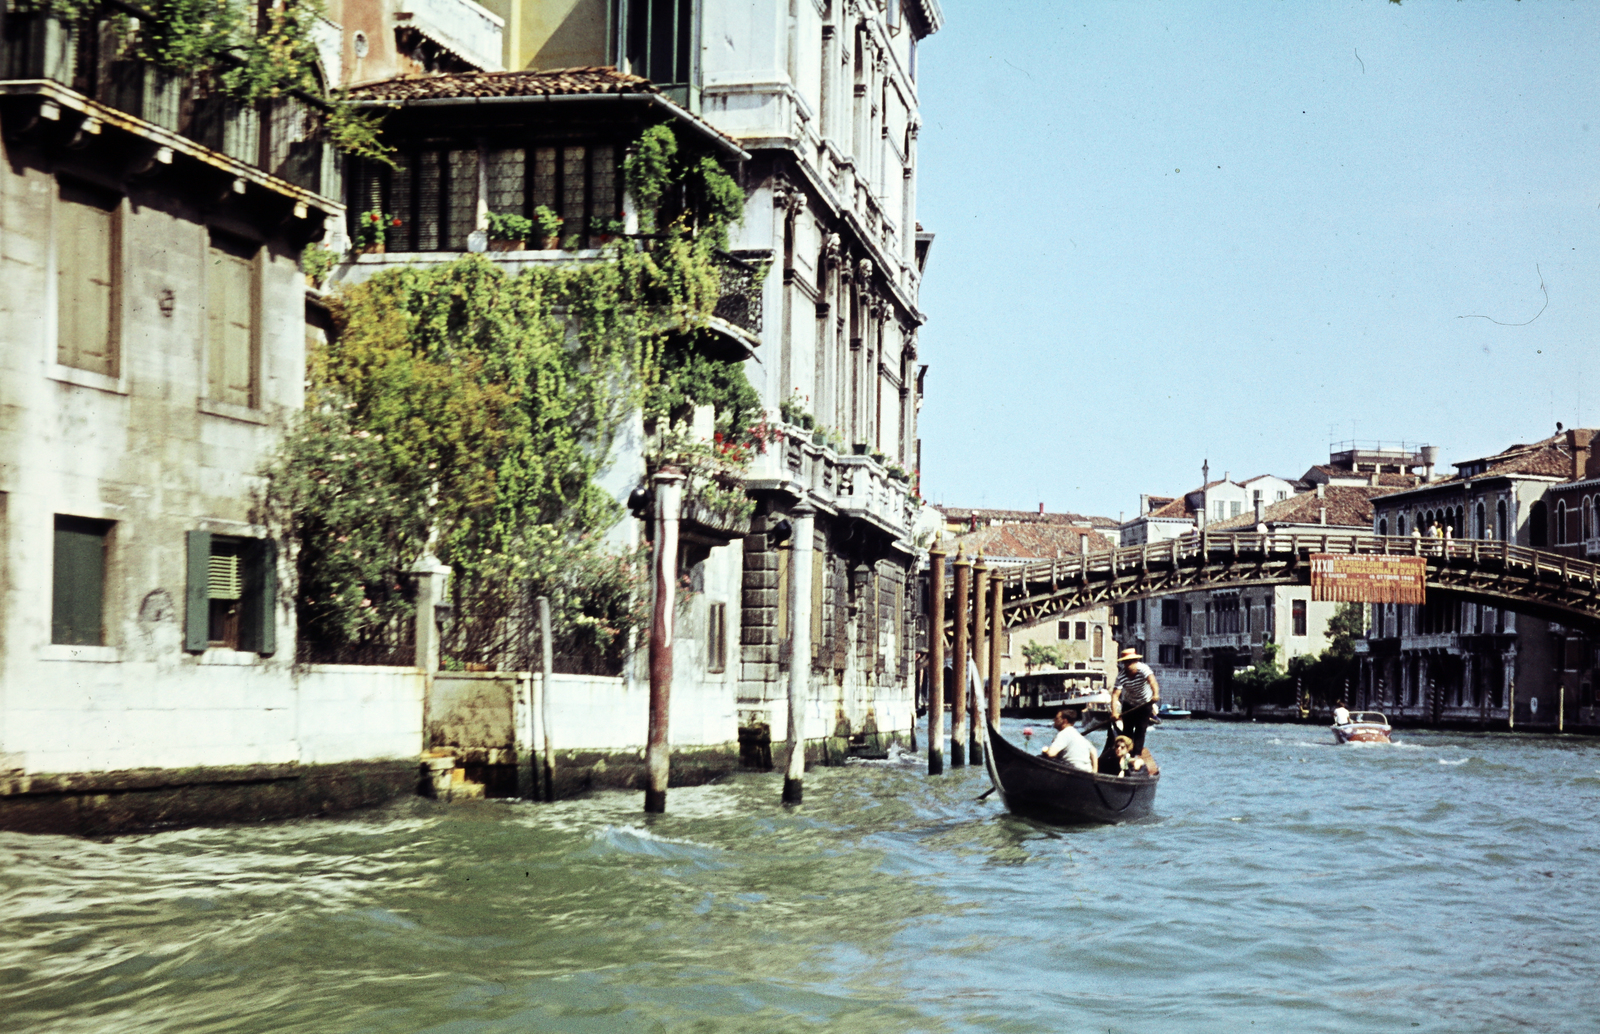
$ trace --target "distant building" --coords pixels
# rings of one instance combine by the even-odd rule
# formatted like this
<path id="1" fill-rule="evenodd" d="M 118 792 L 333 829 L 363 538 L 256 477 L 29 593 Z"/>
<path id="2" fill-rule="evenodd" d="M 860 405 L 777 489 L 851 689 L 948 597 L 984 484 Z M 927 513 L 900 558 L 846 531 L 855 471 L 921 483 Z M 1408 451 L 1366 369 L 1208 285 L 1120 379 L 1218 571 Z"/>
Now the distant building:
<path id="1" fill-rule="evenodd" d="M 1516 725 L 1552 726 L 1559 722 L 1595 724 L 1595 656 L 1592 642 L 1558 624 L 1462 600 L 1447 592 L 1433 591 L 1425 605 L 1372 604 L 1367 639 L 1357 647 L 1363 661 L 1359 703 L 1420 721 L 1463 723 L 1509 720 L 1514 694 Z M 1514 445 L 1495 454 L 1454 464 L 1457 474 L 1376 499 L 1372 530 L 1380 535 L 1409 536 L 1439 525 L 1453 537 L 1502 541 L 1581 556 L 1589 556 L 1595 486 L 1600 485 L 1600 459 L 1592 451 L 1593 429 L 1571 429 L 1534 443 Z"/>
<path id="2" fill-rule="evenodd" d="M 1257 503 L 1266 506 L 1282 501 L 1305 489 L 1305 485 L 1271 475 L 1259 475 L 1242 482 L 1233 482 L 1226 471 L 1222 480 L 1209 480 L 1209 463 L 1202 466 L 1203 482 L 1199 487 L 1178 497 L 1141 495 L 1138 515 L 1120 525 L 1121 545 L 1136 545 L 1170 540 L 1214 524 L 1252 513 Z"/>
<path id="3" fill-rule="evenodd" d="M 1115 674 L 1116 642 L 1112 639 L 1108 607 L 1103 605 L 1086 610 L 1056 615 L 1035 623 L 1011 628 L 1005 634 L 1002 650 L 1002 674 L 1013 674 L 1028 671 L 1023 652 L 1028 642 L 1059 648 L 1066 662 L 1063 669 L 1080 674 L 1085 683 L 1103 687 Z M 1068 557 L 1112 548 L 1112 542 L 1090 526 L 1059 523 L 996 523 L 954 538 L 946 544 L 953 557 L 958 546 L 970 559 L 981 555 L 991 570 Z M 1056 670 L 1047 665 L 1033 671 Z"/>
<path id="4" fill-rule="evenodd" d="M 945 530 L 950 534 L 961 535 L 986 527 L 1005 525 L 1055 525 L 1089 527 L 1114 545 L 1119 541 L 1119 523 L 1111 518 L 1069 513 L 1046 512 L 1041 502 L 1037 511 L 956 507 L 936 504 L 934 508 L 944 520 Z"/>

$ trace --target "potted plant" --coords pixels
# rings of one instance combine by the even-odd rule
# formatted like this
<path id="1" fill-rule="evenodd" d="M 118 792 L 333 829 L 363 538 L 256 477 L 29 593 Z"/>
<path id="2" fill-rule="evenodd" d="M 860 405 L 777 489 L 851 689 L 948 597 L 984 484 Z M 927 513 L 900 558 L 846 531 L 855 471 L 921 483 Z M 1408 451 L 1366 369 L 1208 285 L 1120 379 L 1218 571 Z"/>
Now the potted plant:
<path id="1" fill-rule="evenodd" d="M 880 465 L 885 464 L 887 458 L 885 453 L 874 451 L 869 454 L 873 460 Z"/>
<path id="2" fill-rule="evenodd" d="M 590 222 L 591 239 L 598 245 L 604 245 L 625 232 L 625 223 L 619 218 L 609 218 L 598 216 L 593 216 Z"/>
<path id="3" fill-rule="evenodd" d="M 301 257 L 301 268 L 306 278 L 309 287 L 320 288 L 328 274 L 339 261 L 339 252 L 312 242 L 303 249 Z"/>
<path id="4" fill-rule="evenodd" d="M 812 441 L 814 445 L 820 446 L 824 446 L 828 444 L 826 432 L 820 428 L 813 430 Z"/>
<path id="5" fill-rule="evenodd" d="M 540 205 L 535 208 L 533 221 L 536 225 L 542 250 L 556 250 L 560 248 L 560 236 L 564 220 L 546 205 Z"/>
<path id="6" fill-rule="evenodd" d="M 866 456 L 868 453 L 868 444 L 864 442 L 852 443 L 852 454 L 856 456 Z"/>
<path id="7" fill-rule="evenodd" d="M 488 217 L 488 250 L 493 251 L 519 251 L 524 250 L 533 228 L 533 221 L 526 217 L 511 213 L 490 213 Z"/>
<path id="8" fill-rule="evenodd" d="M 356 230 L 356 249 L 359 254 L 384 254 L 386 250 L 386 238 L 388 232 L 401 226 L 403 222 L 397 217 L 375 209 L 359 214 Z"/>

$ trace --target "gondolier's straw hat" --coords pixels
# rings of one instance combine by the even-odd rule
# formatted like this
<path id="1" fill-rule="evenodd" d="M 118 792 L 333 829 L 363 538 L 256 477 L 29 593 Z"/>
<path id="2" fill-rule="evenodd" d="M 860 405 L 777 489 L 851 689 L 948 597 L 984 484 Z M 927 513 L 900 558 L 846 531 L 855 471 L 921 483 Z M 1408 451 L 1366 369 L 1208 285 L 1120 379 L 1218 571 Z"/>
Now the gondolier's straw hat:
<path id="1" fill-rule="evenodd" d="M 1142 656 L 1134 648 L 1129 648 L 1121 651 L 1118 658 L 1118 663 L 1142 660 Z"/>

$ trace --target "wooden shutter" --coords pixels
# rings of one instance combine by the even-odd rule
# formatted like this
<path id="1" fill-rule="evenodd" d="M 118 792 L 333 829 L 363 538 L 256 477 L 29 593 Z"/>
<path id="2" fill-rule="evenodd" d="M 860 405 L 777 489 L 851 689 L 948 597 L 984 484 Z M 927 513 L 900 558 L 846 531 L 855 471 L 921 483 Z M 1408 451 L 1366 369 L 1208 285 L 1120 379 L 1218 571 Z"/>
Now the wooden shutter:
<path id="1" fill-rule="evenodd" d="M 255 247 L 213 236 L 210 248 L 207 284 L 208 396 L 211 400 L 249 407 L 256 405 L 255 290 Z"/>
<path id="2" fill-rule="evenodd" d="M 276 652 L 276 595 L 277 589 L 276 544 L 271 538 L 245 541 L 241 550 L 242 590 L 240 600 L 239 648 L 266 656 Z"/>
<path id="3" fill-rule="evenodd" d="M 194 530 L 187 533 L 187 571 L 184 620 L 185 650 L 198 653 L 206 650 L 209 640 L 210 584 L 209 569 L 212 537 L 209 531 Z"/>
<path id="4" fill-rule="evenodd" d="M 58 515 L 55 520 L 52 580 L 52 644 L 100 646 L 104 644 L 103 613 L 106 532 L 108 525 L 104 522 Z"/>
<path id="5" fill-rule="evenodd" d="M 56 223 L 56 255 L 58 306 L 57 362 L 63 365 L 116 377 L 117 329 L 117 198 L 63 182 L 61 186 Z"/>

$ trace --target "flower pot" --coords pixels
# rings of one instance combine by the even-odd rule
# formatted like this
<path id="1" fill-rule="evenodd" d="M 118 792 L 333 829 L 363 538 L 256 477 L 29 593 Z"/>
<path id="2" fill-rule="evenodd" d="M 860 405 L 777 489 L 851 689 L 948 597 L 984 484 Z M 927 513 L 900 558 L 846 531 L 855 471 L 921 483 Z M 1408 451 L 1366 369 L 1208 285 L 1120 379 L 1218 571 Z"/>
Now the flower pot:
<path id="1" fill-rule="evenodd" d="M 525 241 L 521 239 L 510 240 L 500 239 L 492 239 L 487 242 L 488 250 L 494 252 L 525 251 Z"/>
<path id="2" fill-rule="evenodd" d="M 357 254 L 384 254 L 386 251 L 386 246 L 384 242 L 378 242 L 369 244 L 359 245 L 356 249 Z"/>
<path id="3" fill-rule="evenodd" d="M 559 235 L 551 235 L 542 239 L 542 250 L 560 250 L 560 239 Z"/>
<path id="4" fill-rule="evenodd" d="M 801 426 L 807 429 L 812 429 L 814 425 L 814 417 L 809 414 L 802 414 L 800 417 L 800 422 Z"/>
<path id="5" fill-rule="evenodd" d="M 852 454 L 858 456 L 863 456 L 867 455 L 868 449 L 867 443 L 854 443 L 852 446 Z"/>
<path id="6" fill-rule="evenodd" d="M 825 434 L 819 431 L 814 431 L 812 435 L 812 444 L 819 446 L 823 446 L 827 444 L 826 438 Z"/>

